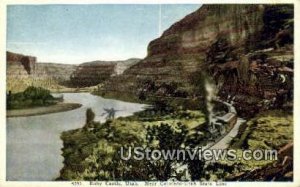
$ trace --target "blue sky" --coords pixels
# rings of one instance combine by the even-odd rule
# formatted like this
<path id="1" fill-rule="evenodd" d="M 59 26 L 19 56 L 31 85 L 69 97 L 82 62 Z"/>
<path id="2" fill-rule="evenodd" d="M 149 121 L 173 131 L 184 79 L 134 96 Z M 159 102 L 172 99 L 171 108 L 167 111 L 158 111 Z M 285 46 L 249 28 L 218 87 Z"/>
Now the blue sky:
<path id="1" fill-rule="evenodd" d="M 190 4 L 170 4 L 161 6 L 161 16 L 159 16 L 159 5 L 151 4 L 145 5 L 139 4 L 133 5 L 125 4 L 127 5 L 106 4 L 108 5 L 9 5 L 7 8 L 7 50 L 28 55 L 32 55 L 38 57 L 38 62 L 51 62 L 75 64 L 95 60 L 124 60 L 133 57 L 142 58 L 146 56 L 148 43 L 159 36 L 165 30 L 177 21 L 181 19 L 186 15 L 198 9 L 202 5 Z M 159 27 L 159 17 L 161 17 L 161 30 Z"/>

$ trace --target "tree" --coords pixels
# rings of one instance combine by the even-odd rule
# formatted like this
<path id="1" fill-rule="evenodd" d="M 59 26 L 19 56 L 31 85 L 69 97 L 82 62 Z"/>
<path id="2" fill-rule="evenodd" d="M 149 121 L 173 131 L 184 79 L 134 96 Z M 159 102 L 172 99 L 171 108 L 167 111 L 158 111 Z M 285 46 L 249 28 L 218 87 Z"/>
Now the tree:
<path id="1" fill-rule="evenodd" d="M 205 165 L 205 161 L 204 161 L 200 159 L 197 159 L 193 160 L 188 160 L 187 163 L 189 172 L 191 176 L 191 180 L 195 181 L 196 179 L 196 181 L 201 179 L 201 177 L 205 176 L 205 171 L 204 169 Z"/>
<path id="2" fill-rule="evenodd" d="M 188 131 L 186 127 L 186 126 L 181 123 L 178 123 L 175 127 L 171 127 L 169 124 L 161 123 L 160 126 L 156 126 L 150 127 L 147 128 L 147 136 L 146 136 L 148 147 L 151 147 L 155 149 L 168 151 L 168 150 L 172 151 L 173 150 L 178 150 L 184 146 L 184 144 Z M 176 168 L 172 168 L 173 164 L 175 164 L 176 160 L 170 160 L 172 159 L 165 160 L 161 159 L 161 160 L 154 161 L 150 161 L 148 164 L 148 170 L 152 172 L 155 177 L 159 180 L 165 181 L 169 179 L 170 178 L 172 173 L 176 173 Z M 153 144 L 153 142 L 155 142 L 158 141 L 158 144 Z"/>
<path id="3" fill-rule="evenodd" d="M 91 110 L 93 109 L 89 108 L 86 110 L 86 124 L 89 124 L 94 121 L 95 115 L 95 113 Z"/>

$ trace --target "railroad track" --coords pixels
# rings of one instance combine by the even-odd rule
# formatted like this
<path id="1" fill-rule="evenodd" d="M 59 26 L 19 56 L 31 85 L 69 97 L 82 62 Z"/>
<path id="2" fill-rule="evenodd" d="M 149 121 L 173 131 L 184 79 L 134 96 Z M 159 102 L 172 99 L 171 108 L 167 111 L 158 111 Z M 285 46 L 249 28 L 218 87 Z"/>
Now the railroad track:
<path id="1" fill-rule="evenodd" d="M 228 113 L 223 116 L 223 117 L 226 116 L 236 120 L 229 120 L 227 125 L 230 125 L 230 130 L 226 133 L 225 133 L 214 141 L 209 143 L 205 146 L 204 147 L 200 146 L 196 147 L 195 150 L 198 149 L 200 150 L 201 149 L 202 151 L 208 149 L 216 149 L 223 150 L 228 148 L 230 142 L 233 138 L 237 136 L 240 125 L 244 123 L 245 121 L 244 119 L 240 118 L 237 117 L 237 114 L 235 108 L 229 103 L 223 101 L 219 101 L 226 105 L 228 108 Z M 186 164 L 180 165 L 178 164 L 174 166 L 176 169 L 176 173 L 185 172 L 184 176 L 184 180 L 191 180 L 191 176 L 188 171 L 188 165 Z M 227 115 L 230 114 L 232 115 Z"/>

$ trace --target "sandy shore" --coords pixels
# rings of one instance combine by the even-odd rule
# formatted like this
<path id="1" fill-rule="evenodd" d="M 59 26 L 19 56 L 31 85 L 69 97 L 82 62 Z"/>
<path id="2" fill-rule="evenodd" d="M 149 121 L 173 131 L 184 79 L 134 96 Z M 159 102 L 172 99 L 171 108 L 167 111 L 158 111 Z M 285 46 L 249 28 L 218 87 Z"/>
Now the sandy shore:
<path id="1" fill-rule="evenodd" d="M 56 89 L 50 88 L 48 89 L 52 92 L 50 93 L 77 93 L 92 92 L 96 90 L 97 90 L 98 87 L 96 86 L 93 86 L 89 87 L 75 88 L 63 87 L 59 88 L 61 89 Z"/>
<path id="2" fill-rule="evenodd" d="M 28 116 L 41 115 L 45 114 L 61 112 L 66 111 L 72 110 L 78 108 L 82 106 L 81 104 L 73 103 L 59 103 L 57 104 L 45 107 L 38 107 L 27 109 L 8 110 L 7 111 L 6 116 L 9 117 L 15 117 Z"/>

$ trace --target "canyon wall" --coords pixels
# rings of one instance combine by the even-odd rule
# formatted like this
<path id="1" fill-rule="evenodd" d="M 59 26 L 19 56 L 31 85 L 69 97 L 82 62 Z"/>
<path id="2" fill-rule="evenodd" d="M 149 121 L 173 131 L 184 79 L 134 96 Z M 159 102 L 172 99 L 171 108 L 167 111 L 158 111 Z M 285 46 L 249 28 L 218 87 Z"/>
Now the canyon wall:
<path id="1" fill-rule="evenodd" d="M 140 60 L 134 58 L 122 61 L 96 61 L 84 63 L 77 65 L 68 64 L 48 63 L 38 63 L 36 57 L 28 56 L 11 52 L 7 52 L 7 90 L 14 92 L 23 91 L 29 86 L 38 86 L 57 91 L 66 87 L 83 87 L 94 86 L 102 83 L 106 80 L 113 76 L 119 75 L 123 73 L 126 69 L 135 64 Z"/>
<path id="2" fill-rule="evenodd" d="M 11 52 L 7 52 L 7 66 L 6 70 L 7 78 L 7 91 L 17 92 L 25 90 L 29 86 L 40 86 L 49 89 L 58 89 L 62 86 L 59 85 L 65 82 L 65 81 L 69 81 L 71 73 L 75 71 L 76 65 L 70 65 L 51 63 L 38 63 L 36 57 L 28 56 Z"/>
<path id="3" fill-rule="evenodd" d="M 19 74 L 24 76 L 26 74 L 30 74 L 34 73 L 35 69 L 36 61 L 36 57 L 28 56 L 27 56 L 20 54 L 9 52 L 6 53 L 7 63 L 7 69 L 12 69 L 16 68 Z M 9 73 L 9 75 L 14 73 L 12 72 L 7 72 Z M 25 70 L 26 72 L 22 71 Z"/>
<path id="4" fill-rule="evenodd" d="M 96 61 L 83 63 L 79 65 L 76 69 L 71 75 L 70 81 L 70 85 L 74 87 L 83 87 L 94 86 L 102 83 L 110 78 L 110 77 L 122 74 L 126 69 L 140 61 L 140 59 L 136 59 L 132 58 L 134 59 L 130 59 L 122 61 Z"/>
<path id="5" fill-rule="evenodd" d="M 49 63 L 37 63 L 36 66 L 35 76 L 41 78 L 52 78 L 57 80 L 61 82 L 66 81 L 67 81 L 70 79 L 70 75 L 74 72 L 77 66 L 78 65 L 67 64 Z"/>
<path id="6" fill-rule="evenodd" d="M 203 91 L 198 89 L 199 76 L 205 74 L 217 85 L 219 95 L 223 100 L 228 98 L 235 101 L 240 114 L 257 113 L 256 105 L 265 105 L 261 108 L 270 106 L 280 99 L 291 99 L 293 86 L 293 5 L 238 5 L 204 5 L 196 11 L 188 15 L 165 31 L 160 38 L 154 40 L 149 43 L 147 57 L 137 64 L 128 69 L 121 75 L 107 81 L 98 93 L 104 96 L 117 96 L 128 95 L 125 97 L 135 100 L 146 100 L 150 97 L 181 98 L 192 100 L 201 96 Z"/>

